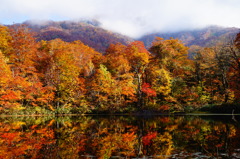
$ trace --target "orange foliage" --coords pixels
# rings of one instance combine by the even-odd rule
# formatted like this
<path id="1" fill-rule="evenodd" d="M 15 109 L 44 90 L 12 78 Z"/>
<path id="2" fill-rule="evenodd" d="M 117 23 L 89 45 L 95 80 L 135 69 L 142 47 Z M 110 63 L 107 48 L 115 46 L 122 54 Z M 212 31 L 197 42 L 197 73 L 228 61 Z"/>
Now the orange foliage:
<path id="1" fill-rule="evenodd" d="M 54 111 L 58 111 L 62 110 L 78 112 L 86 112 L 92 110 L 110 112 L 121 112 L 145 108 L 149 105 L 158 110 L 164 111 L 176 109 L 180 110 L 184 110 L 183 105 L 202 104 L 208 104 L 215 101 L 219 103 L 224 101 L 220 97 L 231 96 L 231 101 L 240 99 L 239 72 L 240 64 L 238 55 L 239 51 L 239 33 L 235 41 L 234 60 L 229 64 L 221 68 L 219 63 L 221 62 L 215 50 L 210 48 L 205 48 L 198 51 L 195 61 L 188 58 L 188 47 L 184 46 L 182 42 L 176 39 L 165 40 L 161 38 L 156 38 L 148 52 L 142 41 L 136 41 L 131 43 L 126 46 L 119 43 L 111 44 L 103 55 L 86 45 L 80 41 L 66 42 L 60 39 L 37 42 L 33 33 L 25 25 L 14 25 L 9 28 L 0 26 L 0 108 L 1 112 L 12 112 L 16 109 L 17 111 L 29 107 L 37 111 L 39 107 Z M 46 32 L 55 32 L 62 36 L 68 36 L 61 26 L 43 30 Z M 66 26 L 71 24 L 63 24 Z M 235 66 L 229 68 L 230 65 Z"/>

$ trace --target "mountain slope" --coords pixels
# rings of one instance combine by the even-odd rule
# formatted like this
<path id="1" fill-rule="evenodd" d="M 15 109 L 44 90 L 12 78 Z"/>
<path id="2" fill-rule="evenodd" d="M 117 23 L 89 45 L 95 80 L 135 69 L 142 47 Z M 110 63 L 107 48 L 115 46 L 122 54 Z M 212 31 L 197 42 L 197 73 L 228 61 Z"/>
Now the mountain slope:
<path id="1" fill-rule="evenodd" d="M 187 46 L 198 45 L 202 47 L 209 47 L 214 46 L 217 44 L 225 42 L 232 39 L 236 34 L 240 32 L 239 28 L 227 28 L 215 26 L 212 26 L 197 30 L 188 30 L 170 33 L 152 33 L 144 36 L 138 39 L 133 39 L 129 37 L 116 33 L 103 29 L 98 21 L 92 20 L 82 20 L 80 21 L 62 21 L 58 22 L 52 21 L 39 22 L 27 21 L 23 23 L 33 30 L 36 34 L 37 40 L 50 40 L 58 38 L 68 42 L 79 40 L 83 42 L 84 44 L 89 46 L 100 52 L 104 53 L 110 44 L 121 43 L 125 45 L 135 40 L 143 41 L 146 47 L 149 48 L 156 37 L 161 37 L 165 39 L 176 38 L 180 40 Z"/>
<path id="2" fill-rule="evenodd" d="M 58 38 L 68 42 L 79 40 L 98 51 L 104 53 L 105 51 L 111 43 L 118 43 L 127 44 L 132 41 L 134 41 L 132 39 L 126 36 L 109 31 L 101 28 L 99 22 L 90 20 L 85 20 L 87 21 L 80 21 L 76 22 L 70 21 L 63 21 L 57 22 L 51 21 L 47 21 L 43 23 L 36 23 L 29 21 L 23 23 L 26 25 L 38 34 L 36 36 L 38 40 L 50 40 Z"/>
<path id="3" fill-rule="evenodd" d="M 233 37 L 240 31 L 239 28 L 226 28 L 215 26 L 211 26 L 203 29 L 187 31 L 181 31 L 173 33 L 154 33 L 146 35 L 138 39 L 139 40 L 144 42 L 147 47 L 150 47 L 152 42 L 154 41 L 155 37 L 161 37 L 165 39 L 176 38 L 182 41 L 185 45 L 189 46 L 194 45 L 198 45 L 202 47 L 210 47 L 223 42 L 229 40 Z"/>

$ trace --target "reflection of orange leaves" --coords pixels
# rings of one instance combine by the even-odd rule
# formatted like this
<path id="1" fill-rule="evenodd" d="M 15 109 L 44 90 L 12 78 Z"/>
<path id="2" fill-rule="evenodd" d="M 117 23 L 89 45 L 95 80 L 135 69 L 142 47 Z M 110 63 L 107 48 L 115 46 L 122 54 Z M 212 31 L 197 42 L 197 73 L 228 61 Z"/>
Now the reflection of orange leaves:
<path id="1" fill-rule="evenodd" d="M 16 121 L 12 123 L 11 128 L 14 129 L 21 129 L 23 125 L 26 125 L 26 123 L 21 121 Z"/>
<path id="2" fill-rule="evenodd" d="M 223 146 L 225 144 L 222 143 L 220 144 L 215 145 L 217 148 L 218 146 L 218 148 Z"/>
<path id="3" fill-rule="evenodd" d="M 104 134 L 108 134 L 108 130 L 109 129 L 105 128 L 99 131 L 100 136 L 101 135 Z"/>
<path id="4" fill-rule="evenodd" d="M 56 120 L 52 119 L 47 126 L 48 127 L 53 125 L 55 121 Z"/>
<path id="5" fill-rule="evenodd" d="M 86 147 L 85 149 L 87 139 L 85 137 L 83 140 L 82 138 L 79 142 L 78 152 L 79 150 L 79 152 L 83 152 L 86 151 Z"/>
<path id="6" fill-rule="evenodd" d="M 32 124 L 31 129 L 35 129 L 38 125 L 33 125 Z"/>
<path id="7" fill-rule="evenodd" d="M 161 117 L 160 120 L 162 123 L 169 123 L 170 121 L 170 117 Z"/>
<path id="8" fill-rule="evenodd" d="M 191 135 L 196 135 L 200 133 L 200 130 L 198 129 L 194 129 L 194 131 L 190 132 L 193 134 Z"/>
<path id="9" fill-rule="evenodd" d="M 126 142 L 133 141 L 136 137 L 135 133 L 133 132 L 131 133 L 127 133 L 123 134 L 123 141 Z"/>
<path id="10" fill-rule="evenodd" d="M 49 109 L 53 111 L 55 111 L 55 110 L 52 105 L 48 105 Z"/>
<path id="11" fill-rule="evenodd" d="M 211 135 L 207 135 L 205 138 L 208 140 L 216 140 L 220 137 L 219 136 Z"/>
<path id="12" fill-rule="evenodd" d="M 37 133 L 41 134 L 46 137 L 53 138 L 54 134 L 53 130 L 49 130 L 45 128 L 44 129 L 36 130 L 36 134 Z"/>
<path id="13" fill-rule="evenodd" d="M 130 130 L 128 131 L 130 132 L 135 131 L 133 132 L 137 131 L 138 127 L 132 125 L 128 125 L 124 127 Z"/>
<path id="14" fill-rule="evenodd" d="M 97 147 L 99 143 L 100 142 L 96 139 L 97 140 L 92 140 L 95 142 L 92 142 L 92 147 Z"/>
<path id="15" fill-rule="evenodd" d="M 36 133 L 42 134 L 46 133 L 47 129 L 45 127 L 44 129 L 36 130 Z"/>
<path id="16" fill-rule="evenodd" d="M 145 145 L 146 146 L 151 144 L 153 139 L 156 138 L 157 134 L 157 132 L 149 132 L 147 135 L 143 136 L 142 141 L 144 146 Z"/>
<path id="17" fill-rule="evenodd" d="M 4 133 L 0 136 L 3 138 L 7 139 L 8 144 L 12 144 L 10 143 L 15 139 L 18 134 L 17 132 L 15 133 Z"/>
<path id="18" fill-rule="evenodd" d="M 16 156 L 20 156 L 25 154 L 27 152 L 25 151 L 29 149 L 29 146 L 28 145 L 24 145 L 20 147 L 19 148 L 14 150 L 15 157 Z"/>

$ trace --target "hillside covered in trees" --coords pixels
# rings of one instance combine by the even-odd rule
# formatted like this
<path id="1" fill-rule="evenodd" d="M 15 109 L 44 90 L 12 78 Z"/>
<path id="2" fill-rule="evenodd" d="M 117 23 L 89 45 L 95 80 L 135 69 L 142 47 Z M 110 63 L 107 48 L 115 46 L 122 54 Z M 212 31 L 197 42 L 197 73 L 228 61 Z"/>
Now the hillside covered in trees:
<path id="1" fill-rule="evenodd" d="M 176 32 L 166 32 L 152 33 L 148 34 L 136 39 L 127 36 L 112 32 L 108 30 L 102 28 L 101 23 L 95 20 L 84 19 L 77 21 L 27 21 L 23 23 L 15 25 L 26 25 L 32 31 L 36 34 L 34 36 L 37 41 L 45 40 L 48 41 L 58 38 L 66 42 L 71 42 L 79 40 L 85 44 L 89 46 L 102 53 L 105 53 L 106 49 L 112 44 L 121 43 L 125 45 L 129 44 L 135 40 L 139 41 L 143 41 L 146 48 L 152 47 L 151 46 L 156 37 L 161 37 L 165 39 L 172 39 L 170 38 L 178 39 L 183 42 L 183 44 L 195 50 L 196 46 L 203 47 L 211 47 L 228 42 L 239 32 L 239 28 L 227 28 L 216 26 L 211 26 L 200 29 L 180 31 Z"/>
<path id="2" fill-rule="evenodd" d="M 211 26 L 200 29 L 187 30 L 183 31 L 173 32 L 165 33 L 167 32 L 152 33 L 144 36 L 138 39 L 139 41 L 143 41 L 146 46 L 146 47 L 150 47 L 156 36 L 157 37 L 161 37 L 165 39 L 169 39 L 172 38 L 181 40 L 186 46 L 190 47 L 194 45 L 197 46 L 195 45 L 202 47 L 213 47 L 217 45 L 218 44 L 222 44 L 228 42 L 239 32 L 239 28 L 228 28 L 217 26 Z"/>
<path id="3" fill-rule="evenodd" d="M 188 112 L 193 110 L 197 110 L 205 106 L 218 105 L 237 105 L 240 101 L 240 48 L 239 44 L 240 40 L 240 34 L 230 43 L 215 46 L 214 48 L 198 47 L 195 51 L 192 60 L 188 56 L 189 48 L 184 45 L 179 39 L 170 39 L 156 38 L 147 50 L 143 42 L 139 41 L 135 41 L 128 44 L 114 43 L 109 46 L 103 54 L 86 45 L 80 41 L 75 41 L 67 42 L 58 38 L 56 39 L 37 40 L 35 35 L 27 27 L 20 25 L 14 25 L 8 27 L 0 26 L 0 114 L 43 114 L 64 113 L 135 112 L 149 111 L 160 112 Z"/>
<path id="4" fill-rule="evenodd" d="M 27 21 L 23 23 L 25 25 L 33 31 L 35 32 L 35 36 L 37 40 L 38 41 L 45 40 L 49 41 L 57 38 L 62 39 L 62 40 L 67 42 L 71 42 L 79 40 L 83 42 L 84 44 L 89 46 L 102 53 L 104 53 L 107 48 L 111 44 L 121 43 L 125 45 L 133 41 L 132 39 L 126 36 L 116 33 L 107 30 L 102 28 L 101 27 L 99 22 L 95 20 L 80 20 L 78 21 L 61 21 L 57 22 L 53 21 L 45 21 L 39 22 L 31 21 Z M 21 25 L 23 24 L 19 24 L 17 25 Z"/>

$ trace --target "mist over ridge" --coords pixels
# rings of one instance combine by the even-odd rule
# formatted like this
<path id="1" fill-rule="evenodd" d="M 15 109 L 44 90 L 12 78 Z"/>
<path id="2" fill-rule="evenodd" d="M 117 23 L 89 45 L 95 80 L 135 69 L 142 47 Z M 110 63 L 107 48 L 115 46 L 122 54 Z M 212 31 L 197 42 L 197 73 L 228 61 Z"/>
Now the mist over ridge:
<path id="1" fill-rule="evenodd" d="M 100 22 L 102 27 L 105 29 L 135 38 L 138 38 L 144 35 L 155 32 L 175 32 L 184 30 L 199 29 L 211 25 L 216 25 L 226 27 L 240 27 L 240 23 L 238 19 L 240 18 L 240 2 L 237 0 L 227 0 L 229 1 L 221 0 L 183 0 L 181 1 L 175 0 L 127 0 L 63 0 L 59 1 L 55 0 L 27 0 L 23 1 L 15 0 L 2 0 L 0 8 L 0 23 L 5 24 L 21 23 L 29 19 L 52 19 L 55 21 L 83 19 L 95 19 Z"/>

